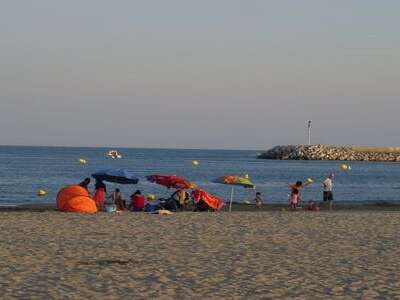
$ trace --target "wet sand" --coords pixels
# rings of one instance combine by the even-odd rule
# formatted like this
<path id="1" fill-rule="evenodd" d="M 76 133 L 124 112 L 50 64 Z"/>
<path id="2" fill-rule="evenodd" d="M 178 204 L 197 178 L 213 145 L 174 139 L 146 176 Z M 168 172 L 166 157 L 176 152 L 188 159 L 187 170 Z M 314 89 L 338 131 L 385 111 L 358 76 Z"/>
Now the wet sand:
<path id="1" fill-rule="evenodd" d="M 76 299 L 167 298 L 176 299 L 234 298 L 307 299 L 375 299 L 400 299 L 400 213 L 395 211 L 360 210 L 354 209 L 329 212 L 285 212 L 281 211 L 218 213 L 176 213 L 170 216 L 149 215 L 144 213 L 96 214 L 92 215 L 63 213 L 49 210 L 35 211 L 0 211 L 0 297 L 6 299 Z"/>

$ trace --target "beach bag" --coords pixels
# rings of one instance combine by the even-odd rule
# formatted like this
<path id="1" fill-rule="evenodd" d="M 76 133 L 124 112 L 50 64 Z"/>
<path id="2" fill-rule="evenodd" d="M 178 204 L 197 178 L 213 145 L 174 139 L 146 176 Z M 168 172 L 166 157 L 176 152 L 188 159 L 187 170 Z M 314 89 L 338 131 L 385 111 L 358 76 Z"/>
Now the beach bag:
<path id="1" fill-rule="evenodd" d="M 163 208 L 167 210 L 173 211 L 177 211 L 178 205 L 176 200 L 172 198 L 168 198 L 170 199 L 160 199 L 160 203 L 162 207 Z"/>

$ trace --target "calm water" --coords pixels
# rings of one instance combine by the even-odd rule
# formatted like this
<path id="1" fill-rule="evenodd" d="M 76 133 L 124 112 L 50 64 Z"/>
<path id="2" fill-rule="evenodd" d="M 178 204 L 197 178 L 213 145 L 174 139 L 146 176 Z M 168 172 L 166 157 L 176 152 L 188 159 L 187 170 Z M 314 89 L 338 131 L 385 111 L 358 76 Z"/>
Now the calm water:
<path id="1" fill-rule="evenodd" d="M 41 203 L 54 203 L 56 194 L 62 186 L 80 181 L 95 171 L 106 168 L 129 168 L 141 179 L 137 186 L 120 186 L 125 196 L 139 188 L 145 193 L 151 192 L 162 198 L 173 192 L 144 180 L 144 176 L 157 173 L 182 175 L 195 182 L 205 189 L 228 200 L 232 187 L 210 182 L 215 178 L 227 174 L 249 174 L 264 198 L 271 202 L 286 202 L 288 197 L 287 184 L 299 180 L 304 180 L 309 177 L 315 178 L 316 183 L 302 193 L 304 200 L 321 198 L 321 182 L 326 175 L 333 171 L 337 171 L 335 182 L 335 196 L 337 201 L 387 201 L 400 200 L 400 163 L 373 163 L 359 162 L 351 163 L 352 171 L 347 172 L 339 171 L 340 162 L 296 161 L 272 161 L 256 159 L 257 151 L 193 150 L 159 149 L 117 149 L 123 154 L 123 159 L 113 160 L 106 158 L 105 154 L 108 149 L 102 148 L 27 147 L 0 146 L 0 204 Z M 235 187 L 235 201 L 241 201 L 252 199 L 256 191 Z M 40 198 L 35 195 L 38 188 L 46 189 L 49 193 L 46 197 Z M 78 158 L 85 158 L 89 164 L 79 165 Z M 192 166 L 191 161 L 195 159 L 201 163 L 196 167 Z M 118 185 L 107 184 L 109 192 Z"/>

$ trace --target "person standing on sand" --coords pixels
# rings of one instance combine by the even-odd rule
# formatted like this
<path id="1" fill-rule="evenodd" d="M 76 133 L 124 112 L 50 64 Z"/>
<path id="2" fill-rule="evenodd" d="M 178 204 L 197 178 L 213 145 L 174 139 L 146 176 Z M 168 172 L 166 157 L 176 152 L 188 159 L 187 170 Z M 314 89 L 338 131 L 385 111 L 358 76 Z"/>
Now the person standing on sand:
<path id="1" fill-rule="evenodd" d="M 293 198 L 293 199 L 297 198 L 296 203 L 298 205 L 300 201 L 300 192 L 305 186 L 302 181 L 298 181 L 294 184 L 290 184 L 289 187 L 291 189 L 291 193 L 289 197 L 289 199 Z M 291 202 L 293 201 L 289 200 L 291 204 Z M 294 195 L 296 196 L 293 196 Z"/>
<path id="2" fill-rule="evenodd" d="M 329 203 L 329 210 L 332 210 L 333 206 L 333 191 L 332 193 L 333 187 L 333 181 L 334 175 L 332 172 L 323 182 L 323 201 Z"/>
<path id="3" fill-rule="evenodd" d="M 101 180 L 96 180 L 95 187 L 95 193 L 93 197 L 93 201 L 94 200 L 99 211 L 103 211 L 104 201 L 105 203 L 106 193 L 107 193 L 106 186 Z"/>
<path id="4" fill-rule="evenodd" d="M 290 209 L 295 210 L 296 210 L 299 204 L 301 199 L 300 198 L 300 193 L 298 189 L 293 189 L 290 195 L 289 200 L 289 205 Z"/>
<path id="5" fill-rule="evenodd" d="M 294 184 L 289 184 L 289 188 L 291 189 L 291 193 L 289 197 L 289 204 L 292 209 L 296 209 L 299 205 L 301 200 L 301 190 L 309 185 L 310 185 L 314 182 L 310 179 L 308 179 L 306 183 L 305 182 L 304 185 L 302 181 L 298 181 Z"/>

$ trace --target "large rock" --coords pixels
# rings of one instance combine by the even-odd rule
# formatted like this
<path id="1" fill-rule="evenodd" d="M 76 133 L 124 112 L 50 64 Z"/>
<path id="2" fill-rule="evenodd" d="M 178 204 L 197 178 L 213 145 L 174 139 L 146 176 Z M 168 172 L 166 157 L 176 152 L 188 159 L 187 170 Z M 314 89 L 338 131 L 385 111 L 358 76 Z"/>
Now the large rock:
<path id="1" fill-rule="evenodd" d="M 265 159 L 294 160 L 331 160 L 354 161 L 400 161 L 400 147 L 367 147 L 345 146 L 332 146 L 317 144 L 319 145 L 294 145 L 276 146 L 265 152 L 258 155 L 258 158 Z"/>

